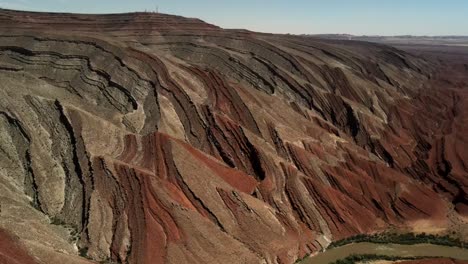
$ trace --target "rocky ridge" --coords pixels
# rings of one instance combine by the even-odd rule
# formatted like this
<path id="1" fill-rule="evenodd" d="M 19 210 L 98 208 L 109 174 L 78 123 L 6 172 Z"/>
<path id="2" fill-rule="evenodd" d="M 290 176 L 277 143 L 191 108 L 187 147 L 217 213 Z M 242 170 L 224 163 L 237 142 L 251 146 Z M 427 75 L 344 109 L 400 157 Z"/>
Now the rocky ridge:
<path id="1" fill-rule="evenodd" d="M 466 64 L 457 65 L 456 71 L 444 72 L 442 63 L 422 58 L 388 46 L 355 41 L 325 40 L 296 36 L 261 34 L 247 31 L 225 30 L 199 20 L 154 13 L 95 15 L 37 13 L 0 10 L 0 228 L 20 243 L 18 252 L 27 252 L 38 263 L 91 263 L 97 261 L 124 263 L 292 263 L 298 258 L 326 247 L 330 241 L 361 233 L 370 233 L 389 229 L 446 231 L 451 221 L 461 221 L 466 228 L 468 172 L 467 131 L 468 106 Z"/>

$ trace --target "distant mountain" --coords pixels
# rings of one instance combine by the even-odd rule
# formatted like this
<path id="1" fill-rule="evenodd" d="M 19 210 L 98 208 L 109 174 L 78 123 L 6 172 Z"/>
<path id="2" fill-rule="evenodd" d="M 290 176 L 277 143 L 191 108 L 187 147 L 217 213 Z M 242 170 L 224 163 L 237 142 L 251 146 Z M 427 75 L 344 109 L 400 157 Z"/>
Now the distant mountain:
<path id="1" fill-rule="evenodd" d="M 409 35 L 393 36 L 360 36 L 345 34 L 321 34 L 317 35 L 307 35 L 310 36 L 325 39 L 355 40 L 373 42 L 393 44 L 408 44 L 431 45 L 468 45 L 468 36 L 413 36 Z"/>

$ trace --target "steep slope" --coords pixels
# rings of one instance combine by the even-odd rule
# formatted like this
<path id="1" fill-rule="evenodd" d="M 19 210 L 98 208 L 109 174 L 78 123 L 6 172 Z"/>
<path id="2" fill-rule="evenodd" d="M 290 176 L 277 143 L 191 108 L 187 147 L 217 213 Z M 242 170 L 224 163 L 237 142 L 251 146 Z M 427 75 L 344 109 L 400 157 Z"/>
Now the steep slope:
<path id="1" fill-rule="evenodd" d="M 460 77 L 455 81 L 445 80 L 449 74 L 440 70 L 444 66 L 387 46 L 360 42 L 312 39 L 306 37 L 261 34 L 245 31 L 224 30 L 199 20 L 152 13 L 91 15 L 32 13 L 1 10 L 0 15 L 0 228 L 9 231 L 38 263 L 88 263 L 94 261 L 109 261 L 127 263 L 291 263 L 308 253 L 318 251 L 332 241 L 356 234 L 380 231 L 390 228 L 423 231 L 462 231 L 466 228 L 468 172 L 467 131 L 468 101 L 465 74 L 468 68 L 459 65 L 450 75 Z"/>

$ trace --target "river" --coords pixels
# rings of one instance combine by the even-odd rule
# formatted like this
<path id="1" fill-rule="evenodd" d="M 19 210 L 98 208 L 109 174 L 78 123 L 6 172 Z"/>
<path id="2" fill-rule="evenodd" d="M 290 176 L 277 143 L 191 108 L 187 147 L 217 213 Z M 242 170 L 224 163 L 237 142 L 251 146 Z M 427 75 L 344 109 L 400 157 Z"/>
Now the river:
<path id="1" fill-rule="evenodd" d="M 468 260 L 468 249 L 464 249 L 456 247 L 452 247 L 429 244 L 403 245 L 395 244 L 379 244 L 363 242 L 361 243 L 355 243 L 331 249 L 308 258 L 301 262 L 301 264 L 327 264 L 347 257 L 353 254 L 374 254 L 392 256 L 409 257 L 413 256 L 444 257 L 452 258 L 462 260 Z"/>

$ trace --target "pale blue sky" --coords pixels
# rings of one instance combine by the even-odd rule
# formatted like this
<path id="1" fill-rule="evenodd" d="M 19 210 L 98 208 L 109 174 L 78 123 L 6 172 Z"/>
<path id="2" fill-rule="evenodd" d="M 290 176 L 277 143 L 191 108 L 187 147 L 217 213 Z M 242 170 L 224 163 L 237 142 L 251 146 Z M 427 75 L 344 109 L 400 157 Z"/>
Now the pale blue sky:
<path id="1" fill-rule="evenodd" d="M 227 28 L 245 28 L 256 31 L 299 34 L 340 33 L 376 35 L 398 35 L 402 34 L 423 35 L 468 35 L 468 0 L 387 0 L 383 1 L 361 0 L 239 0 L 226 1 L 204 0 L 106 0 L 0 0 L 0 7 L 16 9 L 61 12 L 98 13 L 107 13 L 154 10 L 158 4 L 160 12 L 200 18 L 208 22 Z"/>

